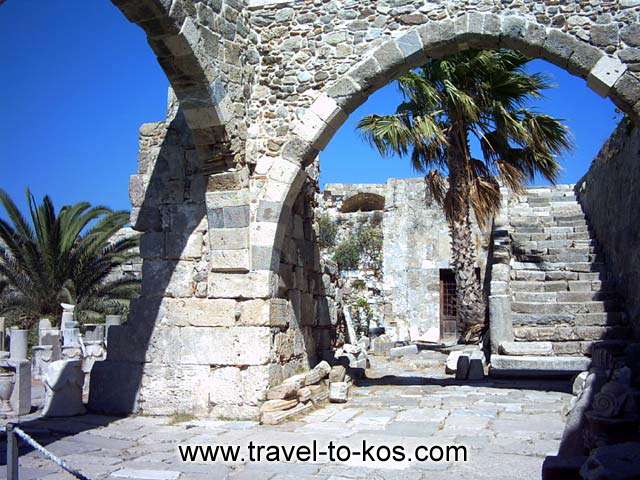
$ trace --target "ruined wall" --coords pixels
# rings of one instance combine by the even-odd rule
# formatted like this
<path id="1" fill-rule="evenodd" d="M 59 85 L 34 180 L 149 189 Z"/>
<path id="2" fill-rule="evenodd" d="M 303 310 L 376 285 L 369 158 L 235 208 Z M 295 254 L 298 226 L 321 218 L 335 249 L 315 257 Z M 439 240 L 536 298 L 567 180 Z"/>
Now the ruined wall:
<path id="1" fill-rule="evenodd" d="M 384 224 L 384 294 L 387 299 L 388 310 L 385 314 L 385 323 L 395 328 L 395 338 L 402 340 L 414 340 L 440 341 L 440 270 L 451 268 L 450 232 L 441 207 L 436 204 L 426 187 L 423 179 L 408 179 L 400 180 L 390 179 L 387 184 Z M 487 236 L 474 226 L 474 242 L 477 248 L 478 267 L 484 273 L 487 255 Z"/>
<path id="2" fill-rule="evenodd" d="M 625 299 L 627 312 L 634 327 L 636 335 L 640 335 L 640 216 L 639 212 L 640 198 L 640 129 L 632 124 L 630 120 L 626 119 L 621 122 L 593 161 L 588 172 L 576 183 L 575 191 L 581 205 L 607 258 L 607 262 L 616 282 L 616 287 Z"/>

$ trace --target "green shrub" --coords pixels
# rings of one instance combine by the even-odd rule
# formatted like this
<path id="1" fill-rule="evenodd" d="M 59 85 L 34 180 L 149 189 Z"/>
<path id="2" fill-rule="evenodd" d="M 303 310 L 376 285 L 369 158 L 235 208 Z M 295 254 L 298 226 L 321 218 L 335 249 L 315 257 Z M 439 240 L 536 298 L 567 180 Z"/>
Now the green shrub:
<path id="1" fill-rule="evenodd" d="M 381 271 L 383 258 L 382 252 L 383 246 L 383 235 L 382 231 L 379 227 L 369 226 L 364 226 L 359 228 L 356 233 L 356 237 L 359 244 L 362 257 L 365 266 L 377 272 Z"/>
<path id="2" fill-rule="evenodd" d="M 328 214 L 324 214 L 318 218 L 318 241 L 320 248 L 330 248 L 335 246 L 336 237 L 338 228 L 337 224 L 331 220 Z"/>
<path id="3" fill-rule="evenodd" d="M 339 269 L 343 271 L 354 270 L 358 268 L 360 257 L 360 247 L 359 243 L 355 237 L 349 237 L 338 245 L 334 254 L 334 259 Z"/>
<path id="4" fill-rule="evenodd" d="M 353 305 L 354 315 L 353 313 L 354 329 L 358 338 L 358 339 L 364 336 L 369 336 L 370 323 L 373 317 L 373 311 L 367 300 L 365 298 L 359 297 Z"/>

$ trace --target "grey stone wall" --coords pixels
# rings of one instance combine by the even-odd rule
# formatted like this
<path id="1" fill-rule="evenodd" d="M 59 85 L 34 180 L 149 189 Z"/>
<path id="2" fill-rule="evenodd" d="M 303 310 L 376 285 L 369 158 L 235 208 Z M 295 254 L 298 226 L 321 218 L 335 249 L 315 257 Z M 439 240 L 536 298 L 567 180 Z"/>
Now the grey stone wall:
<path id="1" fill-rule="evenodd" d="M 322 269 L 310 263 L 313 238 L 297 239 L 300 216 L 306 226 L 307 200 L 298 200 L 310 176 L 307 169 L 347 117 L 368 96 L 396 76 L 430 57 L 472 47 L 505 47 L 548 60 L 585 79 L 593 90 L 610 97 L 623 111 L 636 116 L 640 113 L 640 81 L 638 77 L 638 23 L 640 7 L 635 1 L 532 2 L 384 0 L 281 1 L 204 0 L 112 0 L 130 20 L 144 29 L 175 94 L 167 121 L 142 126 L 139 173 L 131 179 L 132 223 L 142 234 L 143 282 L 142 296 L 133 306 L 129 325 L 116 330 L 102 380 L 105 389 L 121 384 L 118 399 L 102 406 L 104 411 L 137 410 L 154 414 L 186 410 L 197 414 L 233 417 L 255 417 L 268 385 L 277 383 L 286 366 L 313 362 L 318 352 L 314 352 L 309 334 L 287 334 L 299 291 L 301 311 L 312 312 L 323 295 L 317 286 Z M 296 250 L 305 252 L 296 264 L 306 277 L 308 291 L 296 284 L 281 289 L 281 264 L 294 242 Z M 280 361 L 276 346 L 277 332 L 305 341 L 305 353 Z M 317 323 L 315 315 L 301 314 L 304 322 Z"/>
<path id="2" fill-rule="evenodd" d="M 449 228 L 441 208 L 435 202 L 427 190 L 423 179 L 396 180 L 391 178 L 387 183 L 384 225 L 384 294 L 389 307 L 385 315 L 385 323 L 395 330 L 395 337 L 399 340 L 417 340 L 440 341 L 440 269 L 450 269 L 451 256 Z M 478 267 L 484 275 L 487 256 L 487 236 L 474 225 L 475 244 L 477 248 Z"/>
<path id="3" fill-rule="evenodd" d="M 588 171 L 576 184 L 575 193 L 603 250 L 619 291 L 625 299 L 627 312 L 635 330 L 635 335 L 640 335 L 640 215 L 639 211 L 640 199 L 640 129 L 626 119 L 621 122 L 593 161 Z"/>

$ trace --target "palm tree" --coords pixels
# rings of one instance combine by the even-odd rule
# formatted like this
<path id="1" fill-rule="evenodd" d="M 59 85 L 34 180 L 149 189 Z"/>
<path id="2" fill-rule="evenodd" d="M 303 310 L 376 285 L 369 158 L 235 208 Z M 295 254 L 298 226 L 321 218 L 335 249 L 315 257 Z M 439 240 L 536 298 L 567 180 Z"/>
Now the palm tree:
<path id="1" fill-rule="evenodd" d="M 466 341 L 477 341 L 484 328 L 485 309 L 482 288 L 475 272 L 476 258 L 471 226 L 471 211 L 481 226 L 486 225 L 498 211 L 501 202 L 500 183 L 517 193 L 522 192 L 525 184 L 539 174 L 554 184 L 560 168 L 555 156 L 571 147 L 568 129 L 557 119 L 534 111 L 527 106 L 532 99 L 541 98 L 543 90 L 551 86 L 544 75 L 525 72 L 527 57 L 510 50 L 469 50 L 439 59 L 431 59 L 423 66 L 400 77 L 397 83 L 403 98 L 394 115 L 370 115 L 363 118 L 358 126 L 366 139 L 384 156 L 395 155 L 409 157 L 414 168 L 425 175 L 425 180 L 436 201 L 443 206 L 450 228 L 452 243 L 452 265 L 456 275 L 458 323 Z M 469 143 L 474 136 L 481 146 L 482 158 L 473 158 Z"/>
<path id="2" fill-rule="evenodd" d="M 93 318 L 108 311 L 121 309 L 138 291 L 139 281 L 134 278 L 109 278 L 113 268 L 121 265 L 136 254 L 131 250 L 138 245 L 137 237 L 111 241 L 114 234 L 128 223 L 128 213 L 123 211 L 113 211 L 103 206 L 93 207 L 86 203 L 64 206 L 57 214 L 50 198 L 46 195 L 41 204 L 37 205 L 34 196 L 27 190 L 26 194 L 30 217 L 29 223 L 6 192 L 0 188 L 0 203 L 5 209 L 9 221 L 0 217 L 0 313 L 18 319 L 25 328 L 30 328 L 37 319 L 47 317 L 55 321 L 61 314 L 61 302 L 76 304 L 80 319 Z"/>

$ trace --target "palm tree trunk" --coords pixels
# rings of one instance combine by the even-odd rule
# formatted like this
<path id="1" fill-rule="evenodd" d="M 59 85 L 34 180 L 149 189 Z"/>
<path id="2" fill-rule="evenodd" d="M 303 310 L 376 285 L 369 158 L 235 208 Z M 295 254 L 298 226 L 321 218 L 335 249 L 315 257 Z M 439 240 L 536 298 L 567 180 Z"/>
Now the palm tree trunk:
<path id="1" fill-rule="evenodd" d="M 457 315 L 458 329 L 463 340 L 468 343 L 473 343 L 477 342 L 484 327 L 485 319 L 483 295 L 479 277 L 476 273 L 476 246 L 474 241 L 470 218 L 470 187 L 469 178 L 467 174 L 464 149 L 460 143 L 460 137 L 456 135 L 449 143 L 448 159 L 449 167 L 449 196 L 451 203 L 449 219 L 451 238 L 452 266 L 455 272 L 456 284 Z"/>

